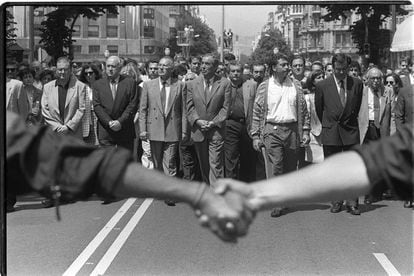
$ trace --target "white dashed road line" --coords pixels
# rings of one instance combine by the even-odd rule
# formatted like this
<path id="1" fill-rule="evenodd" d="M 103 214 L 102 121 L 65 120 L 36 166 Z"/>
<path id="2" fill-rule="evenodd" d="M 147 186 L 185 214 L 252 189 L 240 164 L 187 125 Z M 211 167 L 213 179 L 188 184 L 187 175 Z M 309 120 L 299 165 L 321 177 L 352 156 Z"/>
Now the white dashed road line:
<path id="1" fill-rule="evenodd" d="M 70 266 L 64 273 L 63 276 L 71 276 L 76 275 L 86 262 L 99 246 L 110 232 L 133 204 L 137 200 L 132 198 L 127 200 L 112 218 L 108 222 L 83 251 Z"/>
<path id="2" fill-rule="evenodd" d="M 393 276 L 402 276 L 386 256 L 385 254 L 381 253 L 373 253 L 373 254 L 384 269 L 387 273 L 388 275 Z"/>

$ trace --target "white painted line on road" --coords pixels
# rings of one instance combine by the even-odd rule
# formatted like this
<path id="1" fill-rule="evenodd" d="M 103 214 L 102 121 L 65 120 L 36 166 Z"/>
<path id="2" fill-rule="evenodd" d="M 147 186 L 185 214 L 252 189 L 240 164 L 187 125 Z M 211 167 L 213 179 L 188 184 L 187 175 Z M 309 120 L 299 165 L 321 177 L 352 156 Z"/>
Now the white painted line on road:
<path id="1" fill-rule="evenodd" d="M 136 200 L 137 199 L 131 198 L 126 201 L 112 218 L 108 222 L 82 252 L 64 273 L 63 276 L 71 276 L 76 275 L 86 262 L 99 246 L 114 227 Z"/>
<path id="2" fill-rule="evenodd" d="M 104 275 L 104 274 L 120 250 L 128 238 L 147 210 L 153 201 L 153 199 L 146 199 L 138 209 L 134 215 L 114 242 L 111 246 L 97 265 L 90 275 L 93 276 Z"/>
<path id="3" fill-rule="evenodd" d="M 384 269 L 387 273 L 388 275 L 393 276 L 402 276 L 386 256 L 385 254 L 381 253 L 373 253 L 373 254 Z"/>

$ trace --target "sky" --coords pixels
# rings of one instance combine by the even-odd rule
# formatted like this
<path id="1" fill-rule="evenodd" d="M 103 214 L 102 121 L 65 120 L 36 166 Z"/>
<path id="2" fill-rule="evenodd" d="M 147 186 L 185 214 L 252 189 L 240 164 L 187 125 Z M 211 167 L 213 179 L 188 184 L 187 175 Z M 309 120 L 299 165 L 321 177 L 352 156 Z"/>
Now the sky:
<path id="1" fill-rule="evenodd" d="M 265 24 L 267 20 L 269 12 L 275 11 L 277 5 L 240 5 L 234 6 L 225 5 L 224 12 L 225 16 L 224 29 L 231 29 L 234 35 L 245 36 L 256 36 Z M 216 35 L 220 34 L 222 21 L 222 5 L 206 6 L 208 5 L 199 5 L 200 9 L 200 15 L 204 15 L 207 19 L 208 25 L 215 31 Z"/>

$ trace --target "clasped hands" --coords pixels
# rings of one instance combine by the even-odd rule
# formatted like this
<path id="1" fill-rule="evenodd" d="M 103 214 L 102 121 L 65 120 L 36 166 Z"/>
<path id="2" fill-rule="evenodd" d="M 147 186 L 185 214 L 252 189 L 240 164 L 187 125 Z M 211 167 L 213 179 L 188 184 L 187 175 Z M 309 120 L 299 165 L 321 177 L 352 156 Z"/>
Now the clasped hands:
<path id="1" fill-rule="evenodd" d="M 201 131 L 203 131 L 204 132 L 209 130 L 215 126 L 215 123 L 213 121 L 209 121 L 201 119 L 198 119 L 196 122 L 196 124 L 200 127 Z"/>
<path id="2" fill-rule="evenodd" d="M 208 228 L 223 241 L 232 242 L 236 242 L 238 237 L 246 236 L 248 228 L 255 216 L 257 209 L 253 201 L 250 200 L 253 196 L 251 188 L 244 183 L 231 179 L 220 179 L 214 184 L 214 188 L 208 188 L 201 198 L 198 206 L 195 206 L 195 213 L 198 218 L 201 225 Z"/>
<path id="3" fill-rule="evenodd" d="M 110 122 L 109 120 L 109 125 L 110 129 L 114 131 L 118 131 L 121 130 L 122 127 L 120 122 L 117 120 L 111 120 Z"/>

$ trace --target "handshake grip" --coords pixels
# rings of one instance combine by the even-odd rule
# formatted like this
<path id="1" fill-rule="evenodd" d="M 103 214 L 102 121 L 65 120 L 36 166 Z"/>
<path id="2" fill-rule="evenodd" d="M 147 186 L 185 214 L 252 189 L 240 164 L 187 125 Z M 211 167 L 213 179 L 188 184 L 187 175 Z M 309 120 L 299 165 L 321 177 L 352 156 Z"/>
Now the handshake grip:
<path id="1" fill-rule="evenodd" d="M 200 200 L 200 204 L 195 205 L 196 209 L 195 213 L 198 218 L 201 225 L 208 228 L 223 241 L 232 242 L 236 242 L 238 238 L 246 235 L 249 227 L 255 216 L 256 210 L 248 201 L 248 196 L 250 193 L 246 184 L 232 179 L 219 179 L 214 185 L 215 189 L 209 189 L 203 193 Z"/>

